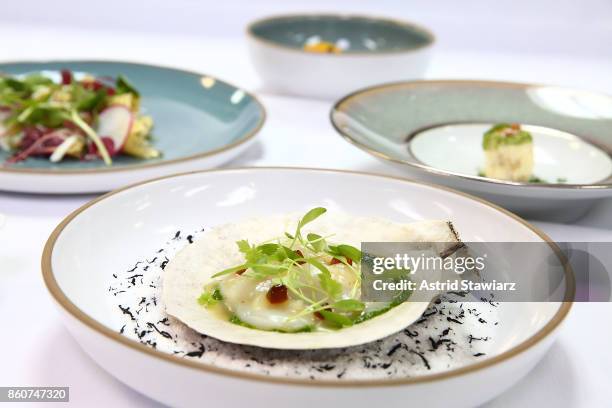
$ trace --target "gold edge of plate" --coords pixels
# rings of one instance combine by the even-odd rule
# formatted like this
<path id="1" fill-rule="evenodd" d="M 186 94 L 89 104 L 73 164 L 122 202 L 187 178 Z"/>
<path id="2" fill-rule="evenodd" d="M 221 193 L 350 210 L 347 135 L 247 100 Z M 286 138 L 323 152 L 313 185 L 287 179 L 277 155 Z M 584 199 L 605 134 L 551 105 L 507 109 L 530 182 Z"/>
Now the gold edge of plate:
<path id="1" fill-rule="evenodd" d="M 147 162 L 116 168 L 111 167 L 106 167 L 72 170 L 41 170 L 29 168 L 13 168 L 6 166 L 0 165 L 0 173 L 29 174 L 49 176 L 72 176 L 98 174 L 106 174 L 120 172 L 133 171 L 168 166 L 200 159 L 213 156 L 224 152 L 232 150 L 244 144 L 253 139 L 263 126 L 267 118 L 267 112 L 263 104 L 254 93 L 249 92 L 238 86 L 220 79 L 214 77 L 216 81 L 220 82 L 237 90 L 241 90 L 254 101 L 260 112 L 261 116 L 257 122 L 256 126 L 237 140 L 227 145 L 211 150 L 205 152 L 177 158 L 169 160 L 153 162 Z M 68 64 L 73 63 L 105 63 L 133 65 L 163 69 L 188 74 L 202 76 L 208 76 L 210 75 L 195 71 L 156 64 L 114 60 L 58 60 L 24 61 L 4 61 L 0 63 L 0 69 L 2 65 L 19 64 L 59 64 L 64 63 Z"/>
<path id="2" fill-rule="evenodd" d="M 388 89 L 403 87 L 411 88 L 426 85 L 455 85 L 496 86 L 510 88 L 527 89 L 533 87 L 541 87 L 550 85 L 497 81 L 469 80 L 450 80 L 423 80 L 392 82 L 359 89 L 343 97 L 334 103 L 329 114 L 329 118 L 333 127 L 342 138 L 359 149 L 375 157 L 391 162 L 419 169 L 431 174 L 448 177 L 450 176 L 462 179 L 495 185 L 531 188 L 554 188 L 568 190 L 593 190 L 612 189 L 612 183 L 577 184 L 529 183 L 495 180 L 477 176 L 471 176 L 460 173 L 440 170 L 424 164 L 413 162 L 392 157 L 357 141 L 348 133 L 343 130 L 334 115 L 337 111 L 348 116 L 347 105 L 358 103 L 360 99 L 370 94 L 382 92 Z M 576 89 L 574 88 L 563 87 L 567 89 Z"/>
<path id="3" fill-rule="evenodd" d="M 319 57 L 361 57 L 366 56 L 370 57 L 385 56 L 408 54 L 432 47 L 437 43 L 437 39 L 434 33 L 426 27 L 410 21 L 387 17 L 348 13 L 349 14 L 338 14 L 322 12 L 318 13 L 304 12 L 306 13 L 300 13 L 278 14 L 257 19 L 247 24 L 245 31 L 248 37 L 258 42 L 278 49 Z M 338 53 L 316 53 L 304 51 L 303 49 L 282 44 L 272 40 L 266 39 L 254 33 L 254 27 L 260 24 L 272 21 L 290 18 L 316 18 L 319 17 L 328 17 L 342 19 L 348 19 L 352 18 L 383 22 L 388 23 L 415 31 L 427 37 L 427 43 L 415 47 L 395 50 L 377 51 L 373 52 L 367 51 L 349 51 Z"/>
<path id="4" fill-rule="evenodd" d="M 549 244 L 558 256 L 562 256 L 560 249 L 548 236 L 516 215 L 485 200 L 449 188 L 398 177 L 357 171 L 292 167 L 259 167 L 249 168 L 216 169 L 197 171 L 162 177 L 130 185 L 108 193 L 97 198 L 79 208 L 66 217 L 52 232 L 45 245 L 41 261 L 41 265 L 44 282 L 51 295 L 63 309 L 90 329 L 133 350 L 161 360 L 188 368 L 200 370 L 208 374 L 213 374 L 245 380 L 254 380 L 267 383 L 302 386 L 349 387 L 360 387 L 364 386 L 383 387 L 426 383 L 459 377 L 466 374 L 470 374 L 506 361 L 531 348 L 552 333 L 563 321 L 572 307 L 575 291 L 575 280 L 573 271 L 568 262 L 563 262 L 566 281 L 565 299 L 555 314 L 546 325 L 529 338 L 518 345 L 498 355 L 474 364 L 445 372 L 422 376 L 388 380 L 311 380 L 271 377 L 259 374 L 238 372 L 188 360 L 150 348 L 106 327 L 77 307 L 61 290 L 54 276 L 51 263 L 54 246 L 58 238 L 67 225 L 80 214 L 97 203 L 126 190 L 162 180 L 193 174 L 208 173 L 228 173 L 232 172 L 272 170 L 322 172 L 361 175 L 389 179 L 428 187 L 449 192 L 476 201 L 505 215 L 518 222 Z"/>

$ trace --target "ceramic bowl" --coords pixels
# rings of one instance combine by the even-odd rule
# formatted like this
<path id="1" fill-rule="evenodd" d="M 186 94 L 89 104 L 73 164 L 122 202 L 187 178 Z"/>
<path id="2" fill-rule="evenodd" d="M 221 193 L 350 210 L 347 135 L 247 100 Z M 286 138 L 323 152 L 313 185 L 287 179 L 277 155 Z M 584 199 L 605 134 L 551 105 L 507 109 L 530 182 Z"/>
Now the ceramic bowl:
<path id="1" fill-rule="evenodd" d="M 16 75 L 42 71 L 49 77 L 59 76 L 59 71 L 65 68 L 77 73 L 89 73 L 99 76 L 116 76 L 121 74 L 127 77 L 141 93 L 141 111 L 154 117 L 153 144 L 164 154 L 160 159 L 142 160 L 126 156 L 119 156 L 114 159 L 112 166 L 107 166 L 100 160 L 87 161 L 65 160 L 59 163 L 52 163 L 46 158 L 31 158 L 10 166 L 0 166 L 0 190 L 34 193 L 83 193 L 104 192 L 134 182 L 184 171 L 213 168 L 236 157 L 249 147 L 265 120 L 265 110 L 259 101 L 252 95 L 237 87 L 204 74 L 157 66 L 136 63 L 101 61 L 59 61 L 55 62 L 25 62 L 0 64 L 0 73 Z M 0 164 L 9 157 L 9 153 L 0 151 Z"/>
<path id="2" fill-rule="evenodd" d="M 428 30 L 411 23 L 383 18 L 360 16 L 321 14 L 271 16 L 254 22 L 247 27 L 248 44 L 252 61 L 266 88 L 277 92 L 319 98 L 336 98 L 355 89 L 383 82 L 422 78 L 428 65 L 434 37 Z M 317 53 L 304 50 L 304 45 L 321 42 L 335 44 L 340 53 Z"/>
<path id="3" fill-rule="evenodd" d="M 553 86 L 481 81 L 416 81 L 382 85 L 354 92 L 337 102 L 331 112 L 331 120 L 335 128 L 347 141 L 386 162 L 400 167 L 409 176 L 459 189 L 479 195 L 526 217 L 563 221 L 576 219 L 591 207 L 596 200 L 612 195 L 612 97 L 591 92 Z M 484 165 L 482 134 L 494 123 L 519 123 L 532 133 L 534 141 L 534 174 L 539 182 L 513 182 L 480 177 L 479 172 Z"/>
<path id="4" fill-rule="evenodd" d="M 163 178 L 125 188 L 100 197 L 73 213 L 58 226 L 47 242 L 42 261 L 44 279 L 68 329 L 88 355 L 115 377 L 142 393 L 171 406 L 201 406 L 204 397 L 209 405 L 269 407 L 271 395 L 275 405 L 296 407 L 331 406 L 370 407 L 373 401 L 390 406 L 405 406 L 405 401 L 419 401 L 419 405 L 435 407 L 461 407 L 481 404 L 509 388 L 534 367 L 551 345 L 563 320 L 571 307 L 571 302 L 506 302 L 499 305 L 500 323 L 487 357 L 460 368 L 437 373 L 391 380 L 313 380 L 242 372 L 239 368 L 227 369 L 187 359 L 146 346 L 123 335 L 116 305 L 109 301 L 108 282 L 114 272 L 127 270 L 138 259 L 157 251 L 175 231 L 192 231 L 206 225 L 213 226 L 255 216 L 304 210 L 320 205 L 357 215 L 378 216 L 398 222 L 438 218 L 451 219 L 465 241 L 547 242 L 554 247 L 547 236 L 514 215 L 479 199 L 439 187 L 396 178 L 343 171 L 288 168 L 253 168 L 208 171 Z M 573 299 L 573 273 L 567 269 L 565 292 Z M 309 194 L 286 194 L 287 185 L 296 186 Z"/>

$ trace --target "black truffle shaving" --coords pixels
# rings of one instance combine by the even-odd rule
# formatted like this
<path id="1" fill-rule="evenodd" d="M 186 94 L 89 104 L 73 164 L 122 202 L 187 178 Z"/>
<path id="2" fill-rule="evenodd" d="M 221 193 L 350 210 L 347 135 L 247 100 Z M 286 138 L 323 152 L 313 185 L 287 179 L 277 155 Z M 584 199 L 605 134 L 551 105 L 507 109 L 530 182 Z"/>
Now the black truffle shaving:
<path id="1" fill-rule="evenodd" d="M 427 369 L 430 370 L 431 368 L 431 367 L 428 360 L 423 354 L 418 352 L 414 350 L 408 350 L 412 353 L 416 355 L 420 358 Z"/>
<path id="2" fill-rule="evenodd" d="M 447 317 L 447 321 L 452 322 L 458 324 L 462 324 L 464 323 L 456 319 L 449 317 Z"/>
<path id="3" fill-rule="evenodd" d="M 147 325 L 148 327 L 152 328 L 161 335 L 166 338 L 172 339 L 172 334 L 171 336 L 168 332 L 158 329 L 155 324 L 148 322 Z"/>
<path id="4" fill-rule="evenodd" d="M 134 272 L 142 262 L 143 261 L 138 261 L 134 266 L 134 267 L 127 271 L 130 272 Z"/>
<path id="5" fill-rule="evenodd" d="M 388 358 L 389 357 L 393 355 L 397 350 L 401 348 L 401 344 L 397 343 L 399 344 L 394 345 L 387 353 Z"/>
<path id="6" fill-rule="evenodd" d="M 205 351 L 205 346 L 201 343 L 200 342 L 198 350 L 192 351 L 185 353 L 185 355 L 189 357 L 192 357 L 201 358 Z"/>
<path id="7" fill-rule="evenodd" d="M 462 291 L 451 295 L 444 295 L 434 301 L 417 322 L 396 335 L 365 345 L 340 349 L 295 351 L 270 350 L 224 343 L 207 336 L 193 332 L 176 320 L 164 314 L 163 305 L 159 302 L 161 273 L 169 262 L 174 249 L 197 241 L 197 234 L 183 234 L 178 230 L 171 239 L 150 258 L 144 258 L 125 271 L 111 274 L 113 279 L 108 289 L 117 303 L 125 324 L 119 329 L 119 333 L 135 338 L 143 344 L 185 358 L 210 362 L 220 357 L 235 365 L 239 361 L 243 370 L 276 376 L 279 370 L 289 370 L 281 375 L 316 379 L 320 378 L 355 379 L 356 370 L 368 370 L 378 377 L 412 376 L 410 366 L 426 371 L 440 369 L 442 363 L 439 359 L 444 357 L 444 367 L 451 367 L 457 351 L 475 358 L 486 355 L 478 348 L 478 343 L 490 339 L 486 336 L 476 337 L 477 333 L 465 332 L 479 319 L 481 325 L 489 325 L 476 308 L 463 308 L 463 302 L 468 295 Z M 491 297 L 482 300 L 495 307 Z M 459 330 L 459 325 L 468 326 Z"/>
<path id="8" fill-rule="evenodd" d="M 404 330 L 404 334 L 411 338 L 418 337 L 419 333 L 416 331 L 410 331 L 410 329 L 408 328 Z"/>
<path id="9" fill-rule="evenodd" d="M 120 305 L 118 305 L 119 309 L 121 310 L 123 314 L 128 315 L 132 321 L 133 321 L 137 320 L 134 318 L 134 316 L 130 310 L 130 308 L 128 307 L 123 307 Z"/>

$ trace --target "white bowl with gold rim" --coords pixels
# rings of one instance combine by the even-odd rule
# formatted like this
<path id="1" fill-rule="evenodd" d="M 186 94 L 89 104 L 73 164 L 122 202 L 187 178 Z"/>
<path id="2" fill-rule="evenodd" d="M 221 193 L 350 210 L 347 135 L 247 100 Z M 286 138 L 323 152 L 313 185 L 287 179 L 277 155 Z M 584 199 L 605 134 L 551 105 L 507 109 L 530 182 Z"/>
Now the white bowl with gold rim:
<path id="1" fill-rule="evenodd" d="M 266 88 L 276 92 L 319 98 L 336 98 L 355 89 L 383 82 L 422 78 L 426 71 L 435 37 L 429 30 L 411 23 L 392 19 L 364 16 L 325 14 L 298 14 L 276 16 L 260 19 L 247 26 L 248 45 L 252 61 Z M 317 45 L 325 45 L 328 52 L 317 52 Z"/>
<path id="2" fill-rule="evenodd" d="M 569 311 L 572 302 L 550 303 L 539 302 L 503 303 L 499 306 L 500 323 L 486 358 L 454 369 L 403 378 L 383 379 L 308 379 L 252 373 L 191 360 L 144 345 L 121 334 L 121 324 L 117 318 L 118 308 L 109 300 L 108 281 L 114 272 L 126 270 L 137 260 L 157 250 L 175 230 L 188 231 L 254 216 L 299 211 L 320 205 L 358 215 L 379 216 L 396 222 L 440 218 L 451 219 L 466 241 L 510 241 L 551 243 L 547 236 L 515 216 L 486 202 L 451 190 L 396 178 L 340 171 L 287 168 L 252 168 L 191 173 L 154 180 L 110 193 L 95 200 L 73 213 L 56 228 L 46 246 L 42 261 L 44 279 L 68 329 L 88 355 L 107 371 L 137 391 L 172 406 L 200 406 L 204 398 L 210 405 L 268 407 L 272 397 L 275 405 L 308 406 L 312 404 L 367 407 L 374 401 L 391 406 L 405 406 L 406 401 L 417 401 L 422 405 L 437 407 L 478 405 L 497 396 L 525 376 L 544 355 L 554 341 L 561 323 Z M 568 269 L 565 293 L 573 297 L 573 274 Z M 308 194 L 285 194 L 286 185 L 298 186 Z"/>

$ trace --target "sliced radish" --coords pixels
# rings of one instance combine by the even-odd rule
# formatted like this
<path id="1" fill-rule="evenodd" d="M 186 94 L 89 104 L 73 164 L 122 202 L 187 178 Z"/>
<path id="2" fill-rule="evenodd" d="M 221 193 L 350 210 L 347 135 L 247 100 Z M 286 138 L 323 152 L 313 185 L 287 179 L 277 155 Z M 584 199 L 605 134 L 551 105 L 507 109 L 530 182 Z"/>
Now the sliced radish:
<path id="1" fill-rule="evenodd" d="M 106 137 L 112 140 L 116 152 L 120 152 L 123 148 L 132 128 L 134 116 L 128 108 L 122 105 L 111 105 L 102 111 L 98 118 L 98 126 L 97 133 L 101 138 Z"/>

